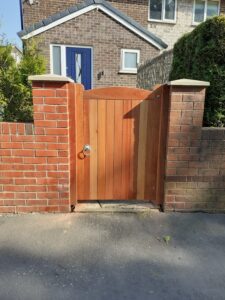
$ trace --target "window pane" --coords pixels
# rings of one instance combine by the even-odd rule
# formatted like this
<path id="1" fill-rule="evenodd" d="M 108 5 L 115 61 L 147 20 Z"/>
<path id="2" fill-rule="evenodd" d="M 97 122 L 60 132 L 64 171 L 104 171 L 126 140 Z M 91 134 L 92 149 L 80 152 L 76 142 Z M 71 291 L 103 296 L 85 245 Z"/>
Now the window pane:
<path id="1" fill-rule="evenodd" d="M 81 54 L 77 53 L 75 55 L 75 65 L 76 75 L 75 82 L 77 83 L 81 83 L 82 81 L 82 69 L 81 58 Z"/>
<path id="2" fill-rule="evenodd" d="M 150 19 L 161 20 L 162 18 L 162 0 L 151 0 L 150 3 Z"/>
<path id="3" fill-rule="evenodd" d="M 124 57 L 124 66 L 125 68 L 129 68 L 136 69 L 137 67 L 137 53 L 133 53 L 125 52 Z"/>
<path id="4" fill-rule="evenodd" d="M 57 75 L 61 75 L 61 47 L 59 46 L 53 46 L 53 73 Z"/>
<path id="5" fill-rule="evenodd" d="M 172 20 L 176 19 L 175 18 L 175 0 L 165 0 L 165 19 Z"/>
<path id="6" fill-rule="evenodd" d="M 208 1 L 207 4 L 207 17 L 212 17 L 218 15 L 219 7 L 219 3 L 215 1 Z"/>
<path id="7" fill-rule="evenodd" d="M 204 16 L 205 2 L 203 1 L 196 0 L 195 5 L 195 12 L 194 21 L 196 22 L 200 22 L 204 21 Z"/>

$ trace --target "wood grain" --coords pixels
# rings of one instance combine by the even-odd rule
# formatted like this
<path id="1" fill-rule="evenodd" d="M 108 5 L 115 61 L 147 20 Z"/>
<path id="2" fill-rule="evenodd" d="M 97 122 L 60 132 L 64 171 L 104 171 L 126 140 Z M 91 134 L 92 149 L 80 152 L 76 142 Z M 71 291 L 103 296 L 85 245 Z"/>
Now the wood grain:
<path id="1" fill-rule="evenodd" d="M 147 137 L 148 131 L 147 133 L 148 117 L 148 113 L 149 101 L 143 101 L 140 105 L 140 115 L 139 130 L 138 151 L 138 160 L 137 181 L 137 199 L 144 199 L 145 197 L 145 184 L 146 170 L 146 161 L 147 141 Z"/>
<path id="2" fill-rule="evenodd" d="M 106 101 L 106 191 L 105 198 L 113 200 L 114 198 L 114 180 L 113 182 L 114 174 L 114 149 L 115 137 L 114 133 L 115 123 L 115 102 L 113 101 Z"/>
<path id="3" fill-rule="evenodd" d="M 88 91 L 84 91 L 84 97 L 81 95 L 76 97 L 76 105 L 75 109 L 76 121 L 76 148 L 77 154 L 76 158 L 77 200 L 147 200 L 158 204 L 162 203 L 165 150 L 168 109 L 169 103 L 168 90 L 164 91 L 161 87 L 157 87 L 153 92 L 133 88 L 121 87 L 110 87 Z M 91 148 L 91 156 L 83 158 L 78 156 L 85 144 L 90 144 Z M 163 98 L 167 99 L 164 106 Z M 166 94 L 162 98 L 162 91 Z"/>
<path id="4" fill-rule="evenodd" d="M 128 199 L 129 197 L 129 188 L 130 168 L 130 159 L 131 161 L 130 152 L 130 139 L 131 135 L 130 128 L 129 123 L 130 125 L 129 113 L 131 108 L 130 101 L 123 101 L 123 110 L 122 129 L 122 133 L 123 131 L 122 138 L 122 179 L 121 194 L 122 192 L 121 198 L 124 199 Z"/>
<path id="5" fill-rule="evenodd" d="M 97 169 L 98 185 L 98 199 L 103 200 L 105 199 L 105 195 L 106 177 L 106 101 L 104 100 L 98 100 L 98 152 L 98 165 Z"/>
<path id="6" fill-rule="evenodd" d="M 90 134 L 89 115 L 90 117 L 89 110 L 89 103 L 86 99 L 85 101 L 84 99 L 83 104 L 83 145 L 91 143 L 90 142 Z M 89 199 L 90 191 L 90 156 L 87 156 L 84 160 L 84 172 L 85 186 L 83 190 L 83 199 Z"/>
<path id="7" fill-rule="evenodd" d="M 99 99 L 108 100 L 146 100 L 151 99 L 151 97 L 152 91 L 146 90 L 127 87 L 109 87 L 105 88 L 98 88 L 90 90 L 84 91 L 84 98 L 89 99 L 94 99 L 101 100 Z"/>
<path id="8" fill-rule="evenodd" d="M 160 109 L 160 99 L 156 98 L 158 99 L 153 99 L 149 104 L 148 116 L 147 131 L 148 132 L 147 145 L 146 167 L 145 186 L 145 199 L 149 200 L 154 201 L 156 197 L 156 191 L 157 169 L 157 159 L 159 143 L 159 131 Z"/>
<path id="9" fill-rule="evenodd" d="M 83 200 L 84 182 L 83 183 L 84 177 L 84 163 L 82 157 L 81 159 L 81 154 L 83 147 L 83 138 L 84 134 L 83 127 L 83 97 L 78 97 L 77 99 L 75 111 L 76 111 L 77 120 L 78 120 L 76 125 L 77 129 L 76 131 L 77 139 L 77 167 L 76 165 L 77 171 L 77 175 L 78 173 L 77 180 L 77 195 L 78 199 Z"/>
<path id="10" fill-rule="evenodd" d="M 97 99 L 93 101 L 89 102 L 89 118 L 90 144 L 91 148 L 90 163 L 90 195 L 89 200 L 97 200 L 98 198 L 98 187 L 97 183 L 98 173 L 97 175 L 98 167 L 98 139 L 97 140 L 98 134 L 98 104 Z"/>
<path id="11" fill-rule="evenodd" d="M 123 198 L 122 197 L 121 193 L 122 173 L 122 143 L 123 133 L 122 128 L 123 128 L 122 124 L 123 116 L 123 101 L 115 101 L 115 122 L 114 139 L 115 143 L 114 144 L 114 198 L 118 200 Z"/>

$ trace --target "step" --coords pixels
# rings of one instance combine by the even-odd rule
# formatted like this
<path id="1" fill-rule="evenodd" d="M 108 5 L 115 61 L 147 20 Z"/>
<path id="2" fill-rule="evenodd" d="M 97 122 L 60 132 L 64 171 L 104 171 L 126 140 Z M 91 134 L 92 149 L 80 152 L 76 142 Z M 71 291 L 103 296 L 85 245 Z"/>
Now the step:
<path id="1" fill-rule="evenodd" d="M 97 201 L 81 201 L 75 206 L 75 210 L 74 211 L 78 213 L 90 213 L 94 212 L 97 213 L 101 212 L 108 213 L 106 212 L 121 213 L 119 212 L 126 213 L 134 213 L 150 211 L 155 210 L 159 211 L 159 206 L 153 204 L 149 202 L 141 201 L 108 201 L 101 200 Z"/>

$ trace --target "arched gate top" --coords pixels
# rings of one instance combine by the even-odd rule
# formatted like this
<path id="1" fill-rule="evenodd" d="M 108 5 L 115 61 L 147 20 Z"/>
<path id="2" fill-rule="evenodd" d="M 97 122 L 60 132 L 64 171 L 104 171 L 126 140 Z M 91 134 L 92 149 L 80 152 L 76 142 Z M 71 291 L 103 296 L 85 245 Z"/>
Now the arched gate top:
<path id="1" fill-rule="evenodd" d="M 142 100 L 150 100 L 152 95 L 153 91 L 135 88 L 125 87 L 106 87 L 104 88 L 98 88 L 84 91 L 84 98 L 89 99 L 95 99 L 114 100 Z"/>

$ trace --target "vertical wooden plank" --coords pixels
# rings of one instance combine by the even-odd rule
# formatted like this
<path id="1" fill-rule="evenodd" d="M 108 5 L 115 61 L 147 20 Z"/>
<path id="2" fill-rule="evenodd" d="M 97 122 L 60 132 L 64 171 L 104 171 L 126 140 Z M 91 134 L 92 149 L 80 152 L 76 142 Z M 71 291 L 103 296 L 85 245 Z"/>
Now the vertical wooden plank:
<path id="1" fill-rule="evenodd" d="M 90 135 L 89 116 L 89 106 L 90 100 L 88 100 L 84 99 L 83 104 L 83 135 L 84 133 L 83 140 L 83 145 L 88 144 L 90 144 Z M 83 190 L 83 200 L 89 200 L 90 194 L 90 156 L 86 156 L 84 159 L 84 186 L 85 186 Z"/>
<path id="2" fill-rule="evenodd" d="M 129 157 L 129 165 L 127 170 L 128 174 L 127 183 L 127 199 L 132 200 L 133 200 L 133 194 L 131 191 L 131 185 L 130 183 L 132 179 L 133 165 L 133 146 L 132 142 L 134 134 L 133 130 L 133 126 L 134 120 L 133 122 L 132 107 L 132 100 L 129 100 L 128 103 L 128 109 L 127 114 L 129 117 L 127 127 L 128 125 L 128 133 L 129 133 L 127 141 L 127 147 L 126 152 Z"/>
<path id="3" fill-rule="evenodd" d="M 146 168 L 145 185 L 145 199 L 150 201 L 155 202 L 156 196 L 157 171 L 158 154 L 159 140 L 159 133 L 158 135 L 159 127 L 160 105 L 158 98 L 154 98 L 148 103 L 150 103 L 148 115 L 148 124 L 147 128 L 148 132 L 147 145 Z"/>
<path id="4" fill-rule="evenodd" d="M 114 138 L 115 141 L 114 146 L 114 174 L 114 199 L 117 200 L 122 199 L 121 191 L 122 173 L 122 127 L 123 107 L 123 101 L 119 100 L 115 100 L 115 117 Z"/>
<path id="5" fill-rule="evenodd" d="M 104 100 L 98 100 L 98 199 L 105 199 L 105 195 L 106 175 L 105 169 L 106 153 L 106 101 Z"/>
<path id="6" fill-rule="evenodd" d="M 147 101 L 143 101 L 140 105 L 140 116 L 139 129 L 138 150 L 138 164 L 137 169 L 138 167 L 137 174 L 137 198 L 138 200 L 142 200 L 144 199 L 145 191 L 145 184 L 146 168 L 145 170 L 146 162 L 147 133 L 148 117 L 148 109 L 150 101 L 146 100 Z"/>
<path id="7" fill-rule="evenodd" d="M 77 141 L 76 140 L 77 148 L 77 154 L 76 152 L 77 158 L 77 167 L 76 165 L 77 171 L 77 196 L 78 200 L 83 200 L 84 182 L 84 161 L 81 155 L 83 146 L 83 135 L 84 137 L 83 130 L 83 97 L 77 97 L 76 102 L 76 111 L 77 121 L 76 125 L 77 129 L 76 131 Z"/>
<path id="8" fill-rule="evenodd" d="M 129 199 L 129 188 L 130 168 L 130 162 L 131 158 L 130 154 L 130 140 L 131 136 L 130 125 L 131 121 L 130 121 L 132 117 L 130 112 L 131 106 L 130 102 L 129 100 L 125 100 L 124 102 L 123 100 L 123 121 L 122 119 L 123 124 L 122 147 L 122 185 L 121 190 L 123 199 Z"/>
<path id="9" fill-rule="evenodd" d="M 78 84 L 71 84 L 70 83 L 69 88 L 70 97 L 69 106 L 70 118 L 69 116 L 70 124 L 69 126 L 70 128 L 70 173 L 71 197 L 70 202 L 71 200 L 71 204 L 76 204 L 78 200 L 77 185 L 78 187 L 77 180 L 78 180 L 77 163 L 78 158 L 77 153 L 77 125 L 80 120 L 79 121 L 79 117 L 77 114 L 78 99 L 81 97 L 83 98 L 83 86 Z"/>
<path id="10" fill-rule="evenodd" d="M 89 122 L 90 142 L 91 149 L 90 162 L 90 200 L 96 200 L 98 199 L 97 186 L 97 179 L 98 175 L 97 173 L 98 167 L 97 165 L 98 159 L 97 155 L 98 147 L 97 143 L 98 127 L 97 113 L 98 109 L 97 104 L 97 100 L 90 100 L 89 107 Z"/>
<path id="11" fill-rule="evenodd" d="M 160 121 L 159 140 L 158 162 L 157 174 L 157 178 L 156 199 L 156 204 L 162 205 L 164 200 L 164 180 L 165 170 L 166 154 L 167 136 L 168 128 L 169 106 L 169 93 L 170 89 L 168 85 L 164 85 L 160 87 L 161 97 L 160 101 L 161 103 Z"/>
<path id="12" fill-rule="evenodd" d="M 113 171 L 114 159 L 114 136 L 115 116 L 115 107 L 114 105 L 115 101 L 111 100 L 106 102 L 106 189 L 105 198 L 108 199 L 113 200 L 113 179 L 114 173 L 113 175 L 114 169 Z"/>
<path id="13" fill-rule="evenodd" d="M 131 151 L 130 156 L 131 154 L 130 169 L 130 190 L 129 194 L 130 194 L 129 198 L 135 200 L 137 196 L 137 176 L 138 156 L 138 149 L 139 131 L 140 111 L 140 105 L 141 101 L 139 100 L 132 100 L 131 113 L 131 142 L 130 140 L 131 146 Z"/>

